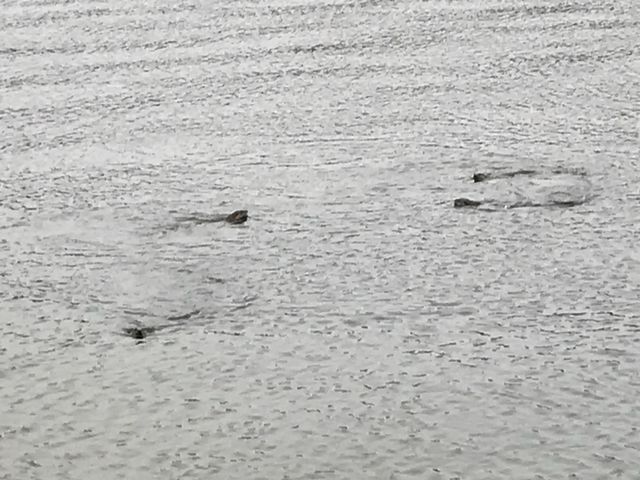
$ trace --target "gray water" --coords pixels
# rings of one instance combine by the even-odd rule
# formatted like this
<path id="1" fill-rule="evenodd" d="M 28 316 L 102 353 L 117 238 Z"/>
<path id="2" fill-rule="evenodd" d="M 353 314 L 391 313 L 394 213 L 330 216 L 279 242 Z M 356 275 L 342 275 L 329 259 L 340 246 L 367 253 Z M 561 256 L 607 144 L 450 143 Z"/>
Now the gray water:
<path id="1" fill-rule="evenodd" d="M 0 479 L 555 479 L 640 479 L 640 250 L 637 243 L 640 218 L 640 13 L 636 0 L 416 1 L 164 1 L 4 0 L 0 22 Z M 557 195 L 589 195 L 589 201 L 572 208 L 452 209 L 454 197 L 506 199 L 546 194 L 549 183 Z M 251 219 L 243 225 L 174 225 L 175 217 L 198 212 L 222 214 L 247 208 Z M 473 172 L 524 168 L 541 171 L 540 178 L 471 183 Z M 158 329 L 141 343 L 122 333 L 131 326 Z M 584 172 L 556 182 L 553 170 Z"/>

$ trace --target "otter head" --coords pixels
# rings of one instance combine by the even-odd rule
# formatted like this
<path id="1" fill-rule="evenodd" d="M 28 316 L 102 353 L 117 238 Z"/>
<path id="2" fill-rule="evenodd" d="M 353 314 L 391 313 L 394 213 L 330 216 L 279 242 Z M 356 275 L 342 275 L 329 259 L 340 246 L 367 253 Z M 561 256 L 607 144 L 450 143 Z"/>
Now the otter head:
<path id="1" fill-rule="evenodd" d="M 128 328 L 124 328 L 123 331 L 125 334 L 135 339 L 143 339 L 147 336 L 147 332 L 142 328 L 134 327 L 130 327 Z"/>
<path id="2" fill-rule="evenodd" d="M 248 211 L 246 210 L 237 210 L 228 215 L 225 219 L 226 222 L 233 224 L 240 224 L 245 223 L 248 217 Z"/>
<path id="3" fill-rule="evenodd" d="M 480 205 L 481 203 L 480 201 L 476 201 L 465 198 L 456 198 L 454 201 L 454 207 L 456 208 L 471 207 L 476 207 Z"/>
<path id="4" fill-rule="evenodd" d="M 488 179 L 489 179 L 489 174 L 483 173 L 474 173 L 473 177 L 473 181 L 476 183 L 484 181 Z"/>

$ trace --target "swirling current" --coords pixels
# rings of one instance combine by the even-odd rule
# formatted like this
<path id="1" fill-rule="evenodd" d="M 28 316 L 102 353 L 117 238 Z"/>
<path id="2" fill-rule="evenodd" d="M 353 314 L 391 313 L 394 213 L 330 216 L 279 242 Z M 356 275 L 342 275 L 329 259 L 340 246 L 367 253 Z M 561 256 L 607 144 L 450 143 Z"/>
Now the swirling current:
<path id="1" fill-rule="evenodd" d="M 640 186 L 640 12 L 635 0 L 514 0 L 198 1 L 7 0 L 0 15 L 0 479 L 472 479 L 640 479 Z M 250 211 L 246 224 L 175 222 L 193 215 L 225 215 L 240 208 Z M 457 196 L 520 204 L 524 209 L 453 209 Z M 535 178 L 505 178 L 473 184 L 474 172 L 541 171 Z M 557 198 L 585 199 L 566 208 L 545 208 Z"/>

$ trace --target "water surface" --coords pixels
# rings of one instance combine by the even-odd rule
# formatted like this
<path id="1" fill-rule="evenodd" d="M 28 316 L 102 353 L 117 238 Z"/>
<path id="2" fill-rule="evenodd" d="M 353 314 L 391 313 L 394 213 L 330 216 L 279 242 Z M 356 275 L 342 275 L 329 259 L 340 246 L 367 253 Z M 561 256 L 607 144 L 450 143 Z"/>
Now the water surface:
<path id="1" fill-rule="evenodd" d="M 155 2 L 30 0 L 4 2 L 0 29 L 0 479 L 158 478 L 291 479 L 479 479 L 636 478 L 640 471 L 639 332 L 640 269 L 637 236 L 640 213 L 638 113 L 640 102 L 640 15 L 634 1 L 403 1 L 335 2 L 305 1 Z M 470 180 L 475 171 L 531 169 L 548 172 L 558 168 L 584 170 L 591 200 L 573 208 L 522 208 L 488 212 L 453 210 L 451 201 L 459 196 L 505 199 L 548 194 L 547 185 L 573 196 L 584 185 L 548 176 L 532 188 L 513 179 L 478 185 Z M 242 227 L 216 224 L 173 226 L 175 218 L 195 212 L 224 213 L 247 207 L 252 218 Z M 121 332 L 132 324 L 159 329 L 140 344 Z"/>

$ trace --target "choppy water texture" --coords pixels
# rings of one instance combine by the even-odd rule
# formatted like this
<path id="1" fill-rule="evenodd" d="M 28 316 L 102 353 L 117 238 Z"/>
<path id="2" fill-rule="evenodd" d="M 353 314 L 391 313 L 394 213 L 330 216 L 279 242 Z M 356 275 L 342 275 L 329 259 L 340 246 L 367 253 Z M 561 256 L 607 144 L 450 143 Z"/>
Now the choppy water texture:
<path id="1" fill-rule="evenodd" d="M 137 1 L 30 0 L 3 2 L 0 22 L 0 479 L 481 479 L 638 478 L 640 470 L 640 249 L 640 172 L 638 126 L 640 103 L 640 15 L 636 0 L 374 1 Z M 572 208 L 524 208 L 492 211 L 452 209 L 453 197 L 520 198 L 524 195 L 570 195 L 585 185 L 548 177 L 532 189 L 513 179 L 473 184 L 472 172 L 517 169 L 551 170 L 584 170 L 590 201 Z M 244 226 L 175 224 L 175 218 L 196 212 L 225 213 L 246 207 L 252 216 Z M 142 343 L 122 333 L 132 327 L 149 329 Z"/>

